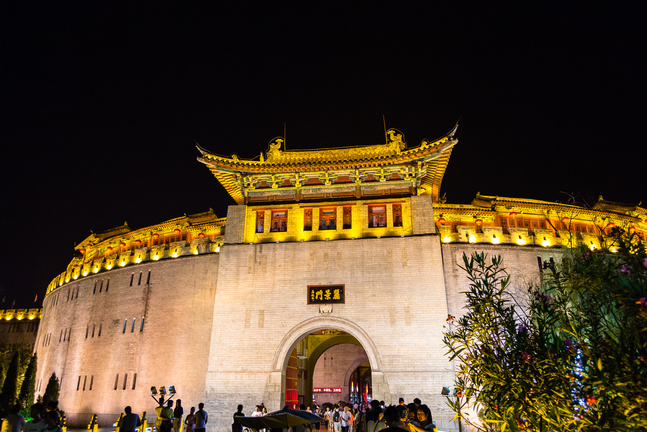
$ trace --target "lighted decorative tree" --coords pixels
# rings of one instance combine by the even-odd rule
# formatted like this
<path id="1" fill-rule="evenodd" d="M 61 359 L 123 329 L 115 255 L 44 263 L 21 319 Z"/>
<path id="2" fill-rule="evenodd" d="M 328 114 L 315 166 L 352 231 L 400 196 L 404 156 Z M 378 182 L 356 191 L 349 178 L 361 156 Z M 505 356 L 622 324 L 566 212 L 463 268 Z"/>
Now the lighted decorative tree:
<path id="1" fill-rule="evenodd" d="M 470 258 L 464 257 L 464 268 L 470 281 L 465 315 L 458 319 L 448 318 L 450 328 L 444 335 L 452 359 L 459 360 L 456 384 L 458 399 L 449 403 L 456 412 L 479 430 L 618 430 L 645 430 L 647 426 L 647 262 L 644 243 L 635 235 L 616 230 L 609 249 L 615 253 L 600 250 L 592 251 L 585 248 L 569 250 L 560 264 L 544 263 L 541 286 L 530 287 L 528 298 L 518 303 L 508 293 L 510 279 L 501 265 L 500 257 L 487 258 L 484 254 L 475 254 Z M 477 409 L 480 423 L 461 415 L 467 406 Z"/>
<path id="2" fill-rule="evenodd" d="M 0 399 L 4 408 L 16 403 L 16 401 L 20 363 L 20 354 L 16 351 L 13 356 L 8 368 L 4 383 L 2 389 L 2 393 Z"/>
<path id="3" fill-rule="evenodd" d="M 30 357 L 30 361 L 25 372 L 24 379 L 23 379 L 19 395 L 19 400 L 23 407 L 28 407 L 34 402 L 35 384 L 37 361 L 37 356 L 35 353 Z"/>

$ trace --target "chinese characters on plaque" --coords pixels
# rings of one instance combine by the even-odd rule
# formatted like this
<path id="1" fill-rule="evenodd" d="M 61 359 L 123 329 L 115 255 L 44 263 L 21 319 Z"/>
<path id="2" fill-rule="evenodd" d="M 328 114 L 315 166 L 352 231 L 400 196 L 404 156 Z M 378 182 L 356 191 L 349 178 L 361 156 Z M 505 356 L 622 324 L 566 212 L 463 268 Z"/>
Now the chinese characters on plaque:
<path id="1" fill-rule="evenodd" d="M 308 304 L 322 304 L 341 303 L 345 303 L 344 290 L 345 285 L 317 285 L 313 286 L 308 286 Z"/>

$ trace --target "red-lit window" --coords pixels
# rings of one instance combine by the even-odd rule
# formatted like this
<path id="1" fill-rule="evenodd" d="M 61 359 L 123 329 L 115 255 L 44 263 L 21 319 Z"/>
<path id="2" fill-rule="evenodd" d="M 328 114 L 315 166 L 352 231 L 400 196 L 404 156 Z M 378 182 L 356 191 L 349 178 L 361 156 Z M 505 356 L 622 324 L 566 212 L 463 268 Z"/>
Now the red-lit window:
<path id="1" fill-rule="evenodd" d="M 348 229 L 352 228 L 352 211 L 350 206 L 346 206 L 344 207 L 343 208 L 343 229 Z"/>
<path id="2" fill-rule="evenodd" d="M 336 208 L 321 208 L 320 211 L 320 223 L 319 230 L 336 230 Z"/>
<path id="3" fill-rule="evenodd" d="M 402 213 L 401 204 L 393 204 L 393 226 L 396 227 L 402 227 Z"/>
<path id="4" fill-rule="evenodd" d="M 271 218 L 271 227 L 270 232 L 287 232 L 287 210 L 281 210 L 279 211 L 272 211 Z"/>
<path id="5" fill-rule="evenodd" d="M 265 212 L 263 211 L 257 211 L 256 220 L 256 233 L 263 233 L 264 231 L 264 216 Z"/>
<path id="6" fill-rule="evenodd" d="M 312 229 L 312 209 L 305 209 L 304 212 L 304 231 L 311 231 Z"/>
<path id="7" fill-rule="evenodd" d="M 386 205 L 374 205 L 368 207 L 369 224 L 369 228 L 386 227 Z"/>

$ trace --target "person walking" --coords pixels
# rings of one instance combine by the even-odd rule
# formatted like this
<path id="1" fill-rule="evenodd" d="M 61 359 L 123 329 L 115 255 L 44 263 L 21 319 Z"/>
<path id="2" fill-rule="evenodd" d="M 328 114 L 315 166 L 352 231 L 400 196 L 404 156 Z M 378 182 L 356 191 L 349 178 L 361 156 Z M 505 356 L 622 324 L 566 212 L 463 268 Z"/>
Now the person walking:
<path id="1" fill-rule="evenodd" d="M 206 428 L 206 425 L 208 421 L 208 416 L 207 412 L 203 409 L 205 404 L 201 402 L 198 406 L 198 410 L 195 414 L 195 432 L 205 432 Z"/>
<path id="2" fill-rule="evenodd" d="M 343 410 L 340 414 L 341 428 L 342 432 L 349 432 L 349 428 L 351 420 L 351 414 L 348 406 L 344 406 Z"/>
<path id="3" fill-rule="evenodd" d="M 129 405 L 124 408 L 124 415 L 120 419 L 118 425 L 120 432 L 135 432 L 136 428 L 141 425 L 141 420 L 138 414 L 132 413 L 132 409 Z"/>
<path id="4" fill-rule="evenodd" d="M 341 415 L 339 411 L 339 407 L 335 405 L 335 408 L 331 416 L 332 417 L 333 427 L 335 432 L 340 432 L 341 430 Z"/>

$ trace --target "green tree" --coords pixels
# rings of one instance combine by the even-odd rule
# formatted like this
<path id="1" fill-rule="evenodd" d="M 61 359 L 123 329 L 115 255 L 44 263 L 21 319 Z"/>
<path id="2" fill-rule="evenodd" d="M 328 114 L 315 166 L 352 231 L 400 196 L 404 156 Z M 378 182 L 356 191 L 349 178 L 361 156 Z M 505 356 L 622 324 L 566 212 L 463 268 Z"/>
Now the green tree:
<path id="1" fill-rule="evenodd" d="M 456 384 L 458 399 L 449 403 L 459 416 L 479 430 L 643 430 L 647 428 L 647 261 L 644 243 L 635 236 L 616 230 L 610 248 L 618 253 L 580 249 L 567 250 L 561 264 L 545 263 L 541 284 L 530 288 L 528 298 L 516 300 L 508 293 L 510 279 L 501 265 L 500 257 L 487 258 L 484 254 L 475 254 L 470 258 L 464 255 L 464 268 L 470 281 L 465 315 L 458 319 L 448 318 L 450 328 L 443 338 L 453 359 L 458 361 Z M 480 421 L 476 422 L 464 415 L 466 407 L 476 409 Z"/>
<path id="2" fill-rule="evenodd" d="M 59 397 L 60 390 L 60 386 L 59 381 L 54 371 L 49 379 L 45 392 L 43 396 L 43 403 L 46 404 L 51 401 L 58 401 Z"/>
<path id="3" fill-rule="evenodd" d="M 8 369 L 2 389 L 1 399 L 4 406 L 7 407 L 16 403 L 17 396 L 20 362 L 20 355 L 18 351 L 16 351 L 13 356 Z"/>
<path id="4" fill-rule="evenodd" d="M 35 384 L 36 376 L 37 360 L 37 356 L 35 352 L 30 358 L 30 360 L 24 375 L 19 395 L 19 400 L 21 404 L 25 407 L 29 407 L 34 402 Z"/>

